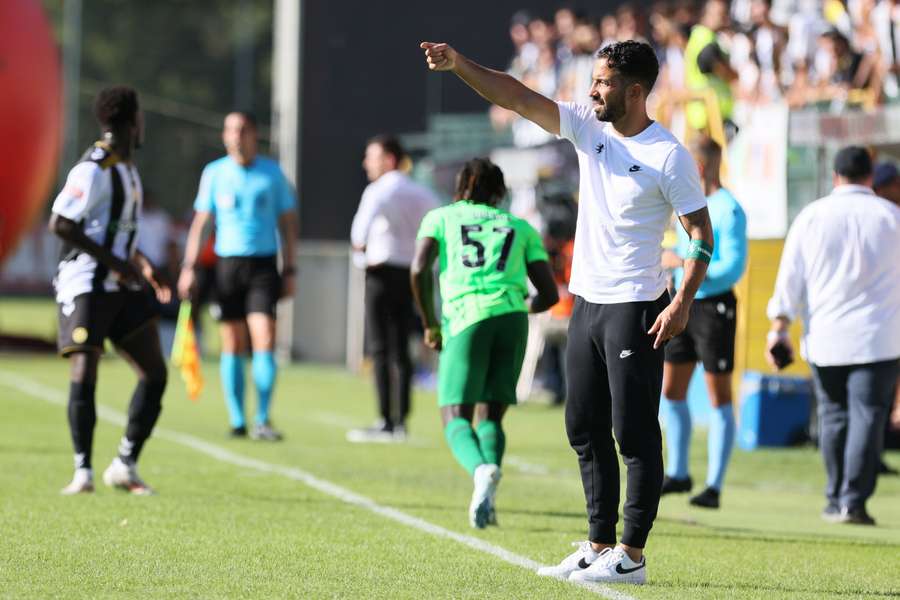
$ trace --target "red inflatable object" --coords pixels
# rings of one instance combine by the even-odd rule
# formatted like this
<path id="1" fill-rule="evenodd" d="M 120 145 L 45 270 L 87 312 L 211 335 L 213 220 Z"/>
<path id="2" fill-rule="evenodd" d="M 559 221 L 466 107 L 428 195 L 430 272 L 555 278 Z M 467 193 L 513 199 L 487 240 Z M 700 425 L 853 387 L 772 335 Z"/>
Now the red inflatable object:
<path id="1" fill-rule="evenodd" d="M 56 171 L 62 124 L 61 110 L 62 96 L 58 50 L 39 0 L 0 0 L 0 265 L 13 252 L 18 241 L 40 214 L 47 201 Z"/>

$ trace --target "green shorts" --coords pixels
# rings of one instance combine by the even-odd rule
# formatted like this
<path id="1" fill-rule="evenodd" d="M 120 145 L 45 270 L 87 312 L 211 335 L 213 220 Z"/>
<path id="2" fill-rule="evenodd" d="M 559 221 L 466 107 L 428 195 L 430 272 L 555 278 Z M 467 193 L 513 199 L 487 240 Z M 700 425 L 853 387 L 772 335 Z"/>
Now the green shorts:
<path id="1" fill-rule="evenodd" d="M 440 356 L 438 379 L 438 394 L 439 406 L 493 402 L 512 405 L 516 403 L 516 387 L 525 352 L 528 332 L 528 321 L 526 312 L 512 312 L 480 321 L 470 326 L 455 336 L 445 339 Z"/>

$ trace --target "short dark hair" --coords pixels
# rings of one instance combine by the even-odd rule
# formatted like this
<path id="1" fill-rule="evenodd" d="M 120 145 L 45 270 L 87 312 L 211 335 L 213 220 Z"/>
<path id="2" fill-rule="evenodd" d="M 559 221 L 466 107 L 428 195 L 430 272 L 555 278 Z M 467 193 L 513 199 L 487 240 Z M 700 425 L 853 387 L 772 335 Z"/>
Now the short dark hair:
<path id="1" fill-rule="evenodd" d="M 705 167 L 713 166 L 717 171 L 721 163 L 722 152 L 721 147 L 718 143 L 709 136 L 703 134 L 693 139 L 689 144 L 689 149 L 699 160 Z"/>
<path id="2" fill-rule="evenodd" d="M 136 123 L 139 106 L 137 93 L 132 87 L 119 85 L 105 88 L 98 93 L 94 101 L 93 109 L 95 118 L 102 127 L 108 129 L 119 129 Z"/>
<path id="3" fill-rule="evenodd" d="M 240 116 L 254 129 L 258 129 L 258 120 L 255 114 L 251 111 L 239 109 L 229 111 L 228 115 L 235 114 Z"/>
<path id="4" fill-rule="evenodd" d="M 366 146 L 375 144 L 380 146 L 384 152 L 393 155 L 398 165 L 407 155 L 402 145 L 397 137 L 391 134 L 379 134 L 369 139 Z"/>
<path id="5" fill-rule="evenodd" d="M 606 59 L 609 67 L 620 73 L 625 79 L 641 84 L 649 95 L 655 83 L 659 72 L 659 63 L 655 53 L 649 44 L 632 40 L 610 43 L 597 52 L 597 59 Z"/>
<path id="6" fill-rule="evenodd" d="M 506 195 L 507 191 L 503 174 L 499 167 L 486 158 L 474 158 L 465 163 L 457 175 L 456 184 L 455 200 L 470 200 L 476 203 L 494 206 Z"/>
<path id="7" fill-rule="evenodd" d="M 823 33 L 820 37 L 831 40 L 833 43 L 844 46 L 849 47 L 849 42 L 848 38 L 844 35 L 836 28 L 833 28 Z"/>
<path id="8" fill-rule="evenodd" d="M 834 171 L 836 174 L 854 182 L 863 180 L 873 174 L 873 166 L 871 154 L 866 148 L 859 146 L 849 146 L 842 149 L 835 155 L 834 164 Z"/>

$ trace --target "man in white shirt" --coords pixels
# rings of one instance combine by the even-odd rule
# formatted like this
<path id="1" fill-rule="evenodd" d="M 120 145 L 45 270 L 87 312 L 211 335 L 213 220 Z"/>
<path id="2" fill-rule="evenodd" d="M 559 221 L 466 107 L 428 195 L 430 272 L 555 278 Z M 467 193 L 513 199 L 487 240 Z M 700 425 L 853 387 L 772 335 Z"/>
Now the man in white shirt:
<path id="1" fill-rule="evenodd" d="M 410 277 L 410 266 L 414 253 L 418 229 L 425 214 L 439 204 L 435 195 L 428 189 L 412 181 L 400 168 L 406 155 L 399 141 L 391 135 L 378 135 L 367 143 L 363 167 L 371 183 L 365 189 L 351 228 L 351 243 L 357 254 L 357 263 L 366 269 L 365 305 L 369 347 L 373 358 L 375 380 L 381 417 L 372 427 L 348 431 L 347 437 L 350 442 L 379 442 L 402 441 L 406 439 L 405 421 L 410 409 L 410 394 L 412 367 L 408 346 L 414 316 Z"/>
<path id="2" fill-rule="evenodd" d="M 578 456 L 588 511 L 589 539 L 558 565 L 539 570 L 540 574 L 579 581 L 645 583 L 646 571 L 643 549 L 658 509 L 663 475 L 661 431 L 657 417 L 661 390 L 664 343 L 685 329 L 692 300 L 705 275 L 712 252 L 713 235 L 696 165 L 687 150 L 670 133 L 647 117 L 646 101 L 660 69 L 654 51 L 645 43 L 626 41 L 608 45 L 597 53 L 589 94 L 594 107 L 555 102 L 531 90 L 504 73 L 481 67 L 443 43 L 422 42 L 430 70 L 452 71 L 485 98 L 574 143 L 580 166 L 580 196 L 570 290 L 576 296 L 567 346 L 568 393 L 565 418 L 569 441 Z M 670 303 L 661 261 L 661 241 L 674 207 L 691 240 L 681 288 Z M 617 546 L 615 527 L 618 520 L 619 474 L 613 431 L 628 471 L 623 536 Z"/>
<path id="3" fill-rule="evenodd" d="M 790 356 L 793 352 L 788 335 L 789 324 L 799 317 L 805 323 L 800 352 L 812 367 L 818 403 L 820 444 L 827 472 L 825 521 L 874 525 L 866 510 L 866 501 L 874 492 L 884 432 L 900 361 L 900 208 L 872 192 L 872 161 L 865 148 L 848 146 L 836 155 L 834 166 L 834 192 L 806 207 L 796 218 L 787 236 L 775 288 L 767 312 L 772 324 L 767 339 L 767 360 L 776 367 L 779 354 Z"/>

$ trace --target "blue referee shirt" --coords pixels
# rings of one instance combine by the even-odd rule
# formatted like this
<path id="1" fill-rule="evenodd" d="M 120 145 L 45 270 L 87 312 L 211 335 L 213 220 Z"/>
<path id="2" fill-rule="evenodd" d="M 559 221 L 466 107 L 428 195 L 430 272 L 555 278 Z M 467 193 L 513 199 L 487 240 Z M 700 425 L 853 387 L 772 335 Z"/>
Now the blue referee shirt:
<path id="1" fill-rule="evenodd" d="M 210 212 L 214 215 L 216 231 L 215 254 L 222 257 L 273 256 L 278 252 L 278 219 L 283 213 L 296 209 L 297 202 L 278 164 L 270 158 L 259 156 L 246 168 L 227 156 L 210 163 L 204 168 L 194 208 L 197 212 Z"/>
<path id="2" fill-rule="evenodd" d="M 714 244 L 713 254 L 706 276 L 695 297 L 699 299 L 719 295 L 731 290 L 741 277 L 746 266 L 747 254 L 746 216 L 739 203 L 728 190 L 721 188 L 707 198 L 708 209 L 713 230 Z M 690 240 L 688 235 L 681 226 L 676 227 L 679 241 L 674 252 L 683 259 L 688 251 Z M 680 289 L 683 272 L 682 267 L 674 270 L 674 281 L 676 289 Z"/>

